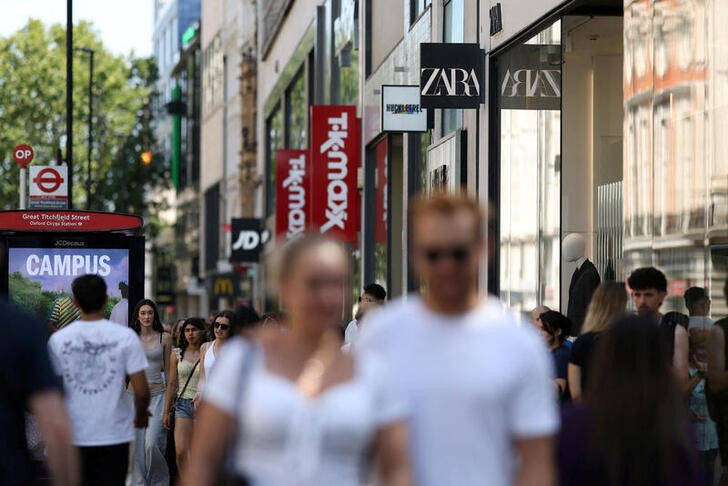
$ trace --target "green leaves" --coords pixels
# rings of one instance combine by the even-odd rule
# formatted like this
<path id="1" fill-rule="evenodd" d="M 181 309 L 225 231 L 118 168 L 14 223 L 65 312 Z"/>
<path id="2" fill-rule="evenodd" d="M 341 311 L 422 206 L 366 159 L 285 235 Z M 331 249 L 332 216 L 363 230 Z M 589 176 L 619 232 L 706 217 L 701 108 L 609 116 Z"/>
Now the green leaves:
<path id="1" fill-rule="evenodd" d="M 153 59 L 122 58 L 107 51 L 91 23 L 81 21 L 74 29 L 74 46 L 94 48 L 93 123 L 92 181 L 90 199 L 92 209 L 129 212 L 146 216 L 145 191 L 153 185 L 164 184 L 163 167 L 140 168 L 137 145 L 153 151 L 153 111 L 151 107 L 157 75 Z M 30 19 L 27 25 L 8 38 L 0 38 L 0 173 L 4 177 L 0 189 L 0 209 L 16 209 L 18 200 L 18 169 L 12 159 L 12 148 L 19 143 L 29 143 L 35 150 L 34 164 L 45 165 L 57 160 L 57 148 L 61 147 L 65 157 L 65 29 L 62 25 L 45 26 L 40 20 Z M 89 62 L 87 53 L 76 51 L 74 55 L 74 207 L 85 207 L 88 151 L 88 100 Z"/>

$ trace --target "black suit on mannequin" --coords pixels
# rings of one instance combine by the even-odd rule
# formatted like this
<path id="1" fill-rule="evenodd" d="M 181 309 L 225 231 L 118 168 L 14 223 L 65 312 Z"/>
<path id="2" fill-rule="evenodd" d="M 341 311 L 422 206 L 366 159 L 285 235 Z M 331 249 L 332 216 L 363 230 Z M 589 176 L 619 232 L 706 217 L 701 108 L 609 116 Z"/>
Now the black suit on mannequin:
<path id="1" fill-rule="evenodd" d="M 593 263 L 587 259 L 573 274 L 569 290 L 569 296 L 567 316 L 572 321 L 572 334 L 577 336 L 581 333 L 581 329 L 586 316 L 587 308 L 594 292 L 601 282 L 599 274 Z"/>

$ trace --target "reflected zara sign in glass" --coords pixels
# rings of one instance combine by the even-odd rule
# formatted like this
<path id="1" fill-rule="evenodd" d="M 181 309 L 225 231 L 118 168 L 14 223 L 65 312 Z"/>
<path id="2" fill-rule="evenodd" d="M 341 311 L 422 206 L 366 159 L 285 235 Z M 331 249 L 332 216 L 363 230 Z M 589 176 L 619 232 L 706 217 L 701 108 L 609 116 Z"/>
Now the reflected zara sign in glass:
<path id="1" fill-rule="evenodd" d="M 381 90 L 381 132 L 423 132 L 427 131 L 427 110 L 421 107 L 419 86 L 386 85 L 382 85 Z"/>

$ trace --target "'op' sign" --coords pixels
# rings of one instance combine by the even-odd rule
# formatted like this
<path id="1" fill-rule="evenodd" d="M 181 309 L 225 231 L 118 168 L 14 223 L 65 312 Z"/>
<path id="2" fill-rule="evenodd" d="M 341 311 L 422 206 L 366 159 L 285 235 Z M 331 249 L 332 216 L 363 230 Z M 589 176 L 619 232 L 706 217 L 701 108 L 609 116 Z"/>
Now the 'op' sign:
<path id="1" fill-rule="evenodd" d="M 66 166 L 31 166 L 30 171 L 29 209 L 67 209 L 68 205 L 68 175 Z"/>
<path id="2" fill-rule="evenodd" d="M 30 164 L 34 157 L 34 152 L 31 146 L 24 144 L 18 144 L 13 150 L 13 158 L 20 167 L 24 169 Z"/>

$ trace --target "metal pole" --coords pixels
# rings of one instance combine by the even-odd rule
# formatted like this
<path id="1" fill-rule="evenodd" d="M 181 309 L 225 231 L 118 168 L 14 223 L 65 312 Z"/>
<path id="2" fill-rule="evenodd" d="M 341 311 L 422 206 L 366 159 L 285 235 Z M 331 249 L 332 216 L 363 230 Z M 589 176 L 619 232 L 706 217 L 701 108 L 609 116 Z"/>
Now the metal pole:
<path id="1" fill-rule="evenodd" d="M 91 168 L 93 148 L 93 87 L 94 65 L 94 49 L 84 49 L 90 55 L 89 66 L 89 75 L 88 102 L 89 106 L 88 121 L 88 157 L 87 166 L 86 189 L 86 208 L 87 210 L 91 208 Z"/>
<path id="2" fill-rule="evenodd" d="M 26 209 L 26 168 L 21 166 L 20 171 L 20 196 L 19 209 L 23 210 Z"/>
<path id="3" fill-rule="evenodd" d="M 73 160 L 72 154 L 73 136 L 73 42 L 73 19 L 72 8 L 73 0 L 67 0 L 67 15 L 66 38 L 66 136 L 66 162 L 68 170 L 68 205 L 69 209 L 73 209 Z"/>

